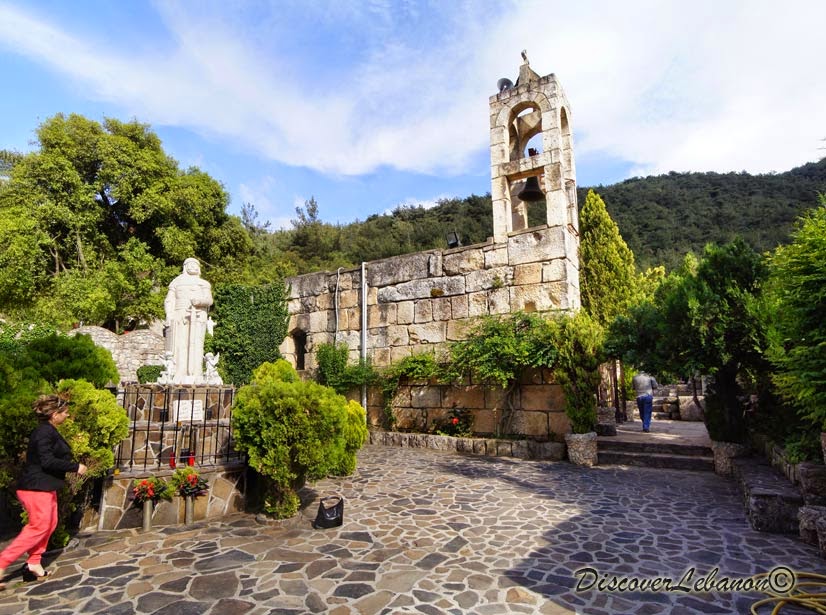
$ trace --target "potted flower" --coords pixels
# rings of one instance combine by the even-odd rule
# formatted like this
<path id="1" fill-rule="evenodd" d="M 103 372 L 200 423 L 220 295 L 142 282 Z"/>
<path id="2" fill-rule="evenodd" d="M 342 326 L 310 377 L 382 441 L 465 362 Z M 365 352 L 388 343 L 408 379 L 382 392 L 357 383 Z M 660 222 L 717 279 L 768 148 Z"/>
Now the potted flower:
<path id="1" fill-rule="evenodd" d="M 151 527 L 152 515 L 154 506 L 160 499 L 171 500 L 171 492 L 169 486 L 164 480 L 153 476 L 141 479 L 137 479 L 133 482 L 132 491 L 132 495 L 135 505 L 143 508 L 143 530 L 148 531 Z"/>
<path id="2" fill-rule="evenodd" d="M 189 524 L 193 522 L 194 516 L 194 498 L 206 494 L 209 488 L 208 482 L 198 474 L 194 467 L 188 466 L 187 467 L 176 469 L 171 478 L 171 485 L 174 491 L 180 496 L 184 498 L 185 504 L 185 523 Z"/>

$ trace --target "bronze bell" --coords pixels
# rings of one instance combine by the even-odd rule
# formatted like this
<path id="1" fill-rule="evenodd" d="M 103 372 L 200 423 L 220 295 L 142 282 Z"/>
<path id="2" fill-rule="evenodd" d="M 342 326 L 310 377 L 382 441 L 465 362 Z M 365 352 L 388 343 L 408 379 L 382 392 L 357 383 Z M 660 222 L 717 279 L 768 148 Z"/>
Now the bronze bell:
<path id="1" fill-rule="evenodd" d="M 523 202 L 530 202 L 539 201 L 544 198 L 544 194 L 539 186 L 538 177 L 533 176 L 528 177 L 524 187 L 516 196 Z"/>

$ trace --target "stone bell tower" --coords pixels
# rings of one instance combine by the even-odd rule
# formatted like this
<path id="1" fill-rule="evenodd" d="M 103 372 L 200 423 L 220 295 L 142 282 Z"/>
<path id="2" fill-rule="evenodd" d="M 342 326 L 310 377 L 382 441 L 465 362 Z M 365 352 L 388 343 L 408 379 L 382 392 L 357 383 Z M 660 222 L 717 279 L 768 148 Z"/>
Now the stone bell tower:
<path id="1" fill-rule="evenodd" d="M 530 68 L 527 53 L 522 51 L 523 62 L 515 85 L 507 78 L 500 79 L 498 85 L 499 93 L 490 98 L 491 162 L 494 242 L 506 241 L 509 233 L 529 227 L 527 201 L 545 201 L 546 221 L 530 220 L 530 227 L 545 223 L 549 226 L 563 227 L 566 245 L 578 248 L 578 217 L 572 131 L 570 121 L 570 107 L 561 85 L 554 74 L 541 77 Z M 577 249 L 574 253 L 565 255 L 578 265 Z"/>

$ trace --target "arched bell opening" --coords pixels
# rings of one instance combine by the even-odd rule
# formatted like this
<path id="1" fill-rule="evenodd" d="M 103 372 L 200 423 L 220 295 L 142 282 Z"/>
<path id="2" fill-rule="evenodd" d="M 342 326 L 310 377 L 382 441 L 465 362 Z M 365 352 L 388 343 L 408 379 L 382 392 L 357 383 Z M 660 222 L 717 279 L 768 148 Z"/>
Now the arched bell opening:
<path id="1" fill-rule="evenodd" d="M 542 189 L 543 177 L 541 173 L 511 181 L 509 186 L 511 206 L 512 230 L 517 231 L 546 223 L 546 198 Z"/>
<path id="2" fill-rule="evenodd" d="M 513 161 L 530 156 L 529 148 L 540 154 L 544 150 L 541 137 L 541 121 L 542 115 L 539 105 L 532 101 L 526 101 L 517 104 L 511 109 L 510 120 L 508 124 L 510 143 L 510 160 Z"/>
<path id="3" fill-rule="evenodd" d="M 567 224 L 578 234 L 578 211 L 576 187 L 576 176 L 573 152 L 573 139 L 567 111 L 563 105 L 560 109 L 561 162 L 561 167 L 563 182 L 567 204 Z"/>

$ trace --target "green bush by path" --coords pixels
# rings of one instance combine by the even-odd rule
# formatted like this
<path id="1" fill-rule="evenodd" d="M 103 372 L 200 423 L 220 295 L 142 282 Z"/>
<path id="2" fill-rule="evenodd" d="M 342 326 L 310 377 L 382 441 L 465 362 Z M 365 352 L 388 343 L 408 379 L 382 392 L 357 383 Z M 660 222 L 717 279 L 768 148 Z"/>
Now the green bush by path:
<path id="1" fill-rule="evenodd" d="M 365 411 L 358 403 L 348 401 L 332 389 L 310 381 L 301 381 L 292 367 L 284 359 L 273 363 L 265 363 L 255 370 L 250 384 L 239 389 L 233 411 L 232 425 L 237 449 L 246 453 L 250 467 L 268 480 L 268 492 L 263 505 L 265 512 L 282 518 L 294 515 L 300 503 L 296 492 L 307 480 L 317 480 L 330 475 L 350 474 L 355 468 L 355 455 L 366 439 Z"/>

